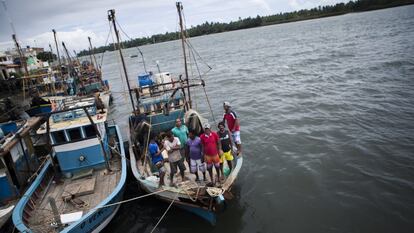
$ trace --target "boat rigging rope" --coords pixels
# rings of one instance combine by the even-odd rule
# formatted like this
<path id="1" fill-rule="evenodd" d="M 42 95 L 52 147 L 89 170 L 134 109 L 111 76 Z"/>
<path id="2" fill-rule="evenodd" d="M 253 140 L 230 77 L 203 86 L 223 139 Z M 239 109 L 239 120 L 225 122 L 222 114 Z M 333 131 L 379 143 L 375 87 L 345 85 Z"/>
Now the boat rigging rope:
<path id="1" fill-rule="evenodd" d="M 125 92 L 125 86 L 123 78 L 123 76 L 120 64 L 121 63 L 120 61 L 120 57 L 119 55 L 115 56 L 117 57 L 118 67 L 120 75 L 120 77 L 124 94 L 123 94 L 125 102 L 128 102 L 128 99 Z M 110 29 L 110 33 L 112 38 L 114 50 L 114 51 L 118 50 L 116 48 L 116 45 L 113 33 L 112 32 L 112 26 Z M 129 94 L 129 89 L 128 92 Z M 120 47 L 119 49 L 121 49 Z"/>
<path id="2" fill-rule="evenodd" d="M 193 54 L 193 58 L 197 69 L 197 72 L 198 70 L 200 81 L 202 77 L 201 76 L 200 70 L 198 66 L 195 54 L 199 57 L 202 62 L 210 69 L 203 74 L 203 75 L 210 71 L 212 68 L 205 62 L 192 45 L 188 39 L 189 37 L 187 30 L 185 30 L 186 38 L 185 42 L 187 45 L 189 51 L 188 52 Z M 217 123 L 212 109 L 211 104 L 206 91 L 205 86 L 203 86 L 203 90 L 206 97 L 207 104 L 208 104 L 211 115 L 215 124 Z M 186 18 L 183 10 L 182 13 L 184 21 L 184 27 L 186 27 Z"/>
<path id="3" fill-rule="evenodd" d="M 135 40 L 129 36 L 123 29 L 120 24 L 116 21 L 117 24 L 120 30 L 128 39 L 132 41 L 133 40 Z M 141 55 L 142 57 L 143 55 L 142 51 L 137 47 L 139 46 L 135 46 L 135 47 Z M 146 73 L 145 63 L 143 63 L 144 69 Z"/>
<path id="4" fill-rule="evenodd" d="M 106 47 L 108 43 L 111 33 L 112 29 L 112 25 L 108 20 L 109 28 L 108 35 L 104 46 Z M 106 52 L 106 50 L 102 53 L 101 60 L 99 66 L 102 67 L 103 63 L 104 56 Z"/>
<path id="5" fill-rule="evenodd" d="M 163 219 L 171 207 L 175 201 L 178 195 L 178 191 L 175 196 L 172 200 L 170 204 L 167 209 L 166 209 L 164 213 L 161 217 L 157 223 L 151 231 L 150 233 L 153 233 L 155 229 L 156 229 L 159 224 Z"/>

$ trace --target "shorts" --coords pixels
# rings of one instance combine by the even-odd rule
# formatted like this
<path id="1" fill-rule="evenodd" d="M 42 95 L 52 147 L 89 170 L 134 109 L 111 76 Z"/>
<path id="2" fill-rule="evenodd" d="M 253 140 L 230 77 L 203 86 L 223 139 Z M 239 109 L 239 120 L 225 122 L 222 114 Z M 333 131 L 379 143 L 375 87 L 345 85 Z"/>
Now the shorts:
<path id="1" fill-rule="evenodd" d="M 182 157 L 181 159 L 175 162 L 170 162 L 170 171 L 171 169 L 170 173 L 172 173 L 169 175 L 173 176 L 177 171 L 177 166 L 180 170 L 180 171 L 184 172 L 186 169 L 185 165 L 184 164 L 184 160 Z"/>
<path id="2" fill-rule="evenodd" d="M 202 159 L 198 159 L 196 160 L 190 159 L 190 169 L 191 173 L 196 173 L 197 171 L 197 167 L 199 171 L 204 172 L 205 172 L 206 168 L 205 167 L 205 163 L 200 160 Z"/>
<path id="3" fill-rule="evenodd" d="M 186 153 L 185 152 L 185 147 L 181 148 L 180 149 L 180 153 L 182 157 L 185 157 Z M 187 161 L 187 158 L 186 159 Z"/>
<path id="4" fill-rule="evenodd" d="M 232 138 L 235 144 L 239 144 L 237 145 L 241 144 L 240 133 L 240 131 L 235 131 L 233 132 L 232 133 Z"/>
<path id="5" fill-rule="evenodd" d="M 160 174 L 161 173 L 165 173 L 165 169 L 164 165 L 162 161 L 160 161 L 155 164 L 155 165 L 157 168 Z"/>
<path id="6" fill-rule="evenodd" d="M 220 163 L 223 163 L 224 161 L 224 159 L 228 161 L 232 161 L 234 159 L 232 154 L 231 151 L 231 150 L 228 151 L 223 153 L 220 157 Z"/>
<path id="7" fill-rule="evenodd" d="M 213 156 L 207 155 L 205 155 L 205 161 L 207 164 L 207 168 L 210 169 L 213 165 L 213 163 L 215 167 L 218 168 L 220 167 L 220 159 L 218 155 L 217 154 Z"/>

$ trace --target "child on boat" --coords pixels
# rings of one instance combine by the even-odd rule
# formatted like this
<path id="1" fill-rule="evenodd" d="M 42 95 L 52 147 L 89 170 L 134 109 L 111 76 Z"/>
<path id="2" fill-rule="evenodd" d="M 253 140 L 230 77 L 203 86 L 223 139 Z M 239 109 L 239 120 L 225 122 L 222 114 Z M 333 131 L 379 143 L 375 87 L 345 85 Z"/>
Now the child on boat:
<path id="1" fill-rule="evenodd" d="M 220 157 L 220 169 L 223 179 L 224 177 L 224 171 L 223 169 L 224 161 L 225 159 L 231 172 L 232 168 L 232 160 L 234 159 L 232 153 L 232 139 L 228 130 L 225 129 L 225 125 L 223 121 L 218 124 L 218 135 L 220 139 L 221 147 L 223 151 L 223 153 Z"/>
<path id="2" fill-rule="evenodd" d="M 197 181 L 201 180 L 199 179 L 198 170 L 202 172 L 204 181 L 206 180 L 205 170 L 205 165 L 204 160 L 202 154 L 202 146 L 201 141 L 199 137 L 194 134 L 196 133 L 193 130 L 189 131 L 189 139 L 187 140 L 186 147 L 186 158 L 190 158 L 190 172 L 196 175 L 196 181 Z"/>
<path id="3" fill-rule="evenodd" d="M 221 149 L 221 144 L 219 140 L 219 138 L 216 132 L 215 132 L 210 129 L 210 125 L 207 123 L 205 124 L 204 125 L 204 133 L 200 135 L 201 142 L 203 146 L 203 150 L 204 158 L 207 164 L 207 169 L 209 173 L 212 182 L 215 183 L 215 181 L 213 175 L 212 167 L 214 166 L 216 170 L 217 176 L 217 180 L 220 180 L 220 161 L 219 154 L 221 155 L 223 153 Z"/>
<path id="4" fill-rule="evenodd" d="M 151 156 L 152 164 L 158 169 L 159 173 L 159 179 L 160 179 L 159 183 L 159 187 L 160 187 L 164 185 L 164 181 L 165 171 L 163 158 L 161 152 L 163 152 L 159 149 L 158 145 L 155 140 L 157 138 L 155 137 L 151 139 L 148 149 Z"/>
<path id="5" fill-rule="evenodd" d="M 184 172 L 186 169 L 184 164 L 184 160 L 181 154 L 180 153 L 180 149 L 181 145 L 179 140 L 178 138 L 173 136 L 172 132 L 167 132 L 166 134 L 167 140 L 164 141 L 164 148 L 167 150 L 168 154 L 168 158 L 170 165 L 170 186 L 173 186 L 174 184 L 173 180 L 174 176 L 177 171 L 177 167 L 179 168 L 181 176 L 183 181 L 185 180 L 185 176 Z"/>

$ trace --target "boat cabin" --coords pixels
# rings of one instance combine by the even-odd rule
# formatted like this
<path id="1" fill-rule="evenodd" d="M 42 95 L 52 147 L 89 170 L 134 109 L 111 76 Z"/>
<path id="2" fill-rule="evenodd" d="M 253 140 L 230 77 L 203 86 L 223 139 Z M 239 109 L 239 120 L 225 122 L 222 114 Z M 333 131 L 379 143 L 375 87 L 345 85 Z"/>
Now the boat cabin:
<path id="1" fill-rule="evenodd" d="M 155 132 L 165 131 L 174 127 L 175 121 L 178 118 L 183 118 L 184 115 L 185 101 L 184 95 L 180 86 L 183 85 L 182 81 L 174 81 L 174 80 L 169 72 L 154 74 L 150 73 L 140 74 L 138 77 L 139 88 L 135 89 L 136 98 L 138 102 L 137 111 L 139 113 L 137 117 L 133 117 L 133 121 L 139 121 L 144 120 L 148 122 L 151 122 L 152 128 Z"/>
<path id="2" fill-rule="evenodd" d="M 72 98 L 63 100 L 62 104 L 64 105 L 63 109 L 67 109 L 56 113 L 53 113 L 49 119 L 49 132 L 47 136 L 50 140 L 50 144 L 52 147 L 52 155 L 57 161 L 63 175 L 68 178 L 80 173 L 90 170 L 100 168 L 105 166 L 105 152 L 109 153 L 108 139 L 106 131 L 107 127 L 106 121 L 107 115 L 106 109 L 98 110 L 95 102 L 95 98 L 91 97 L 87 98 Z M 47 134 L 46 127 L 38 131 L 38 134 Z M 101 137 L 104 150 L 102 150 L 101 142 L 97 134 L 96 129 Z M 93 124 L 90 121 L 87 114 L 91 117 Z"/>
<path id="3" fill-rule="evenodd" d="M 35 149 L 33 145 L 33 141 L 30 134 L 31 130 L 39 127 L 42 118 L 31 118 L 27 121 L 9 122 L 0 124 L 1 131 L 0 138 L 0 206 L 5 205 L 19 197 L 23 193 L 30 182 L 32 181 L 33 175 L 37 170 L 39 166 L 39 162 L 38 158 L 35 154 Z"/>

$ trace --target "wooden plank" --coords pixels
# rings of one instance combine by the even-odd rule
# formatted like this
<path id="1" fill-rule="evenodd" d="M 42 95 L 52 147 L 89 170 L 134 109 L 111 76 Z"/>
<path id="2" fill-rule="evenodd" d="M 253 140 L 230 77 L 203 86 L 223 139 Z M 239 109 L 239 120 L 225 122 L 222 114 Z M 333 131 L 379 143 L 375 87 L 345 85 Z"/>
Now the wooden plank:
<path id="1" fill-rule="evenodd" d="M 96 178 L 95 177 L 91 179 L 81 180 L 71 183 L 65 186 L 62 195 L 62 199 L 65 200 L 70 199 L 73 195 L 73 197 L 77 197 L 94 193 L 95 186 L 96 182 Z"/>

